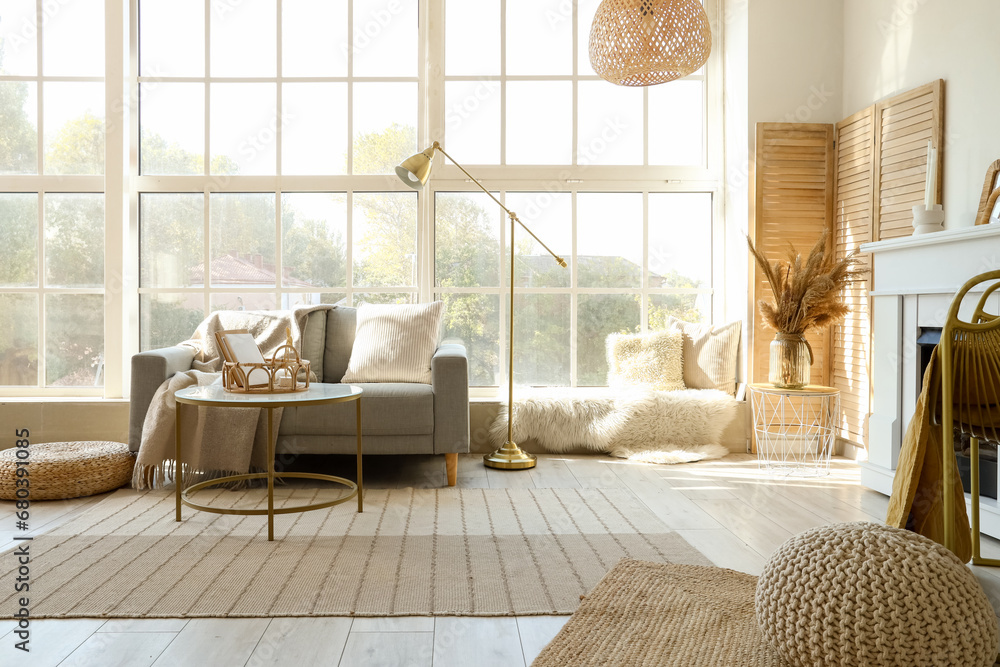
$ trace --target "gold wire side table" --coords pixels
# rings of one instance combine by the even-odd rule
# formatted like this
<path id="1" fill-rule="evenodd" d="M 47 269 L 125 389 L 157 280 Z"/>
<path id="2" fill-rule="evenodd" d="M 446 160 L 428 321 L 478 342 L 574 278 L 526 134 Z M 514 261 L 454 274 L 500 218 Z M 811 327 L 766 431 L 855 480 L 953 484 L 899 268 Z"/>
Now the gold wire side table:
<path id="1" fill-rule="evenodd" d="M 361 398 L 363 390 L 356 385 L 312 383 L 307 390 L 293 393 L 237 393 L 226 391 L 222 385 L 194 386 L 178 390 L 175 394 L 176 403 L 202 407 L 245 408 L 259 407 L 267 409 L 267 472 L 232 475 L 197 483 L 186 488 L 176 479 L 176 521 L 181 521 L 181 509 L 183 504 L 197 510 L 221 514 L 242 515 L 266 515 L 268 519 L 268 541 L 274 540 L 274 515 L 301 512 L 331 507 L 357 497 L 358 513 L 363 511 Z M 333 404 L 354 401 L 356 405 L 357 452 L 357 483 L 346 478 L 316 473 L 274 472 L 274 453 L 277 434 L 274 427 L 273 408 Z M 195 502 L 189 494 L 208 487 L 225 483 L 251 479 L 267 479 L 267 508 L 220 508 Z M 353 492 L 335 500 L 302 505 L 274 507 L 274 479 L 301 478 L 322 480 L 344 485 Z M 175 418 L 176 435 L 175 440 L 176 469 L 178 479 L 182 470 L 181 413 L 178 405 Z"/>
<path id="2" fill-rule="evenodd" d="M 795 476 L 823 476 L 829 474 L 830 462 L 836 439 L 836 429 L 840 419 L 840 390 L 832 387 L 809 385 L 800 389 L 781 389 L 770 384 L 759 383 L 749 385 L 753 430 L 759 469 Z"/>

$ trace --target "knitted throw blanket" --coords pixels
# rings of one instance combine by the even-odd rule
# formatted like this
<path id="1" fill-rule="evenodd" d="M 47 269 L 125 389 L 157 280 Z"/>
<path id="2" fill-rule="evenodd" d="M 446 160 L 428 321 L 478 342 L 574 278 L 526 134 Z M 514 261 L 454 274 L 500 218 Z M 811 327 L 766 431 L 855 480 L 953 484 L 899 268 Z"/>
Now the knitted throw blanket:
<path id="1" fill-rule="evenodd" d="M 198 349 L 190 371 L 179 373 L 166 380 L 155 393 L 145 419 L 132 484 L 135 489 L 160 488 L 180 475 L 183 486 L 223 476 L 267 470 L 267 414 L 261 408 L 210 408 L 182 405 L 182 466 L 178 471 L 175 454 L 175 392 L 187 386 L 220 383 L 223 360 L 214 335 L 218 330 L 247 329 L 252 335 L 266 358 L 286 342 L 286 328 L 291 330 L 293 345 L 299 352 L 308 314 L 331 306 L 322 305 L 287 311 L 217 311 L 203 321 L 189 340 L 181 343 Z M 274 410 L 274 430 L 278 428 L 282 409 Z"/>

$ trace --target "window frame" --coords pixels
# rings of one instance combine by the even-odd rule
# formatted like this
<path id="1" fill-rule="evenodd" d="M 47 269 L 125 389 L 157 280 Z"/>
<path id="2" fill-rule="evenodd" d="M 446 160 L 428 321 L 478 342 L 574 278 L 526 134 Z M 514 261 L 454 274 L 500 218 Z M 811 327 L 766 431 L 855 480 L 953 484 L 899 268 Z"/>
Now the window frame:
<path id="1" fill-rule="evenodd" d="M 499 81 L 501 86 L 500 118 L 506 114 L 505 81 L 573 81 L 573 165 L 506 165 L 506 122 L 500 124 L 500 165 L 477 165 L 463 162 L 460 154 L 453 156 L 503 202 L 507 192 L 549 192 L 572 193 L 572 256 L 576 258 L 576 195 L 581 193 L 604 192 L 641 193 L 643 200 L 643 256 L 641 288 L 583 288 L 577 286 L 577 262 L 571 262 L 572 286 L 559 288 L 514 288 L 516 294 L 567 294 L 571 295 L 570 334 L 570 387 L 576 387 L 578 375 L 577 338 L 577 306 L 580 294 L 641 294 L 640 330 L 648 331 L 648 298 L 654 294 L 707 294 L 711 302 L 709 322 L 723 322 L 726 313 L 725 292 L 721 287 L 726 284 L 723 166 L 722 44 L 720 0 L 703 0 L 713 31 L 713 50 L 702 75 L 692 76 L 704 81 L 705 163 L 701 166 L 614 166 L 577 164 L 578 82 L 600 80 L 599 76 L 578 74 L 578 15 L 575 2 L 572 18 L 574 65 L 572 75 L 505 75 L 506 22 L 501 22 L 501 74 L 492 76 L 447 76 L 444 70 L 446 17 L 444 3 L 434 3 L 430 39 L 435 66 L 431 64 L 428 99 L 433 114 L 427 125 L 437 129 L 437 136 L 425 136 L 425 146 L 437 139 L 448 149 L 443 138 L 446 125 L 445 81 Z M 708 193 L 712 199 L 711 243 L 712 285 L 705 289 L 649 288 L 648 258 L 649 195 L 653 193 Z M 439 154 L 435 161 L 433 176 L 426 187 L 421 211 L 425 216 L 430 252 L 428 272 L 422 276 L 421 301 L 429 301 L 438 293 L 499 294 L 500 337 L 498 385 L 469 387 L 472 398 L 496 399 L 507 387 L 508 333 L 504 324 L 511 294 L 501 278 L 501 287 L 436 288 L 434 269 L 434 204 L 437 193 L 480 192 L 458 168 Z M 500 247 L 505 249 L 510 225 L 502 219 Z M 649 113 L 644 113 L 644 138 L 649 134 Z M 499 0 L 501 16 L 506 16 L 506 0 Z M 643 147 L 643 163 L 648 162 L 648 140 Z M 649 88 L 644 88 L 644 109 L 648 109 Z M 531 229 L 531 220 L 522 220 Z M 523 239 L 523 230 L 514 237 Z"/>
<path id="2" fill-rule="evenodd" d="M 0 194 L 24 194 L 37 196 L 37 285 L 30 287 L 0 287 L 2 294 L 32 294 L 38 297 L 37 328 L 38 374 L 36 385 L 0 385 L 0 397 L 43 397 L 122 398 L 122 373 L 127 349 L 123 314 L 126 292 L 124 247 L 122 233 L 123 211 L 112 204 L 122 200 L 125 165 L 122 136 L 124 113 L 124 10 L 112 0 L 104 1 L 104 76 L 46 75 L 43 62 L 46 21 L 54 10 L 42 0 L 36 0 L 35 20 L 32 27 L 37 34 L 35 75 L 2 75 L 0 81 L 26 82 L 37 87 L 36 125 L 37 129 L 36 170 L 35 174 L 9 174 L 0 179 Z M 104 196 L 104 279 L 101 287 L 49 287 L 45 283 L 45 197 L 51 194 L 100 194 Z M 104 175 L 49 174 L 45 172 L 45 111 L 44 88 L 46 83 L 75 83 L 100 83 L 103 87 L 105 130 Z M 51 386 L 47 384 L 45 301 L 48 295 L 98 295 L 104 298 L 103 383 L 98 386 Z M 123 54 L 117 60 L 110 54 Z"/>
<path id="3" fill-rule="evenodd" d="M 417 284 L 413 289 L 352 287 L 352 192 L 412 192 L 394 178 L 379 175 L 299 176 L 213 176 L 208 173 L 180 177 L 139 174 L 139 84 L 156 78 L 139 76 L 138 47 L 138 0 L 105 0 L 105 76 L 95 78 L 105 84 L 105 176 L 12 175 L 2 178 L 0 192 L 39 194 L 39 236 L 43 235 L 41 198 L 48 192 L 99 192 L 105 196 L 105 279 L 103 288 L 83 291 L 103 294 L 105 302 L 105 379 L 103 388 L 44 387 L 44 321 L 39 328 L 39 386 L 0 386 L 0 396 L 45 397 L 73 396 L 126 398 L 130 381 L 130 357 L 140 350 L 139 307 L 140 293 L 184 291 L 173 288 L 139 288 L 139 193 L 202 193 L 205 197 L 205 230 L 207 235 L 210 193 L 265 192 L 279 196 L 286 192 L 346 192 L 349 221 L 346 240 L 348 284 L 341 292 L 412 291 L 418 301 L 429 301 L 437 291 L 434 281 L 434 196 L 436 192 L 477 191 L 456 167 L 439 158 L 433 181 L 417 198 Z M 467 165 L 490 191 L 531 192 L 554 188 L 570 192 L 643 192 L 644 202 L 653 192 L 704 192 L 712 194 L 712 321 L 721 321 L 727 311 L 723 286 L 727 284 L 725 255 L 722 72 L 723 26 L 721 0 L 704 0 L 713 29 L 714 49 L 705 67 L 706 163 L 700 167 L 571 165 L 567 166 Z M 444 36 L 445 0 L 415 0 L 418 4 L 417 138 L 420 149 L 445 136 Z M 279 108 L 281 103 L 280 82 L 402 80 L 398 77 L 353 77 L 349 68 L 347 77 L 283 77 L 281 71 L 281 0 L 277 0 L 275 25 L 279 68 L 275 77 L 262 80 L 276 82 Z M 45 288 L 41 280 L 36 288 L 2 288 L 4 293 L 77 293 L 78 288 Z M 276 206 L 276 274 L 281 275 L 281 233 L 280 206 Z M 42 81 L 40 40 L 38 47 L 39 69 L 35 77 L 6 77 L 2 80 Z M 42 1 L 37 0 L 38 34 L 44 36 Z M 205 104 L 206 154 L 210 127 L 210 105 Z M 574 11 L 573 44 L 575 63 L 579 32 Z M 43 127 L 39 118 L 39 165 L 43 159 Z M 507 26 L 501 21 L 501 49 L 505 48 Z M 353 14 L 344 27 L 351 44 Z M 206 23 L 205 50 L 210 54 L 210 29 Z M 348 119 L 353 117 L 353 97 L 347 98 Z M 274 294 L 297 291 L 277 285 Z M 206 309 L 211 288 L 187 288 L 205 291 Z M 211 12 L 212 0 L 205 0 L 206 16 Z M 567 77 L 512 77 L 521 80 Z M 232 81 L 255 82 L 263 79 L 239 78 Z M 506 137 L 501 134 L 501 156 L 505 150 Z M 50 77 L 54 80 L 79 80 L 75 77 Z M 646 325 L 647 309 L 642 308 L 642 325 Z M 207 83 L 215 79 L 207 76 L 194 78 Z M 506 14 L 505 0 L 500 0 L 502 16 Z M 574 82 L 589 78 L 574 75 Z M 573 153 L 577 149 L 574 128 Z M 43 243 L 37 249 L 42 260 Z"/>

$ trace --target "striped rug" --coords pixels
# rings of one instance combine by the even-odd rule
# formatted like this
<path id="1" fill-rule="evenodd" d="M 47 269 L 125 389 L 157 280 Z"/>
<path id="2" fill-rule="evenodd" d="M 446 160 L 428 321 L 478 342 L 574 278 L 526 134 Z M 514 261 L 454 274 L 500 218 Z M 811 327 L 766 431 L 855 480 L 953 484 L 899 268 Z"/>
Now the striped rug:
<path id="1" fill-rule="evenodd" d="M 649 511 L 630 491 L 623 489 L 409 489 L 367 490 L 364 513 L 357 513 L 353 501 L 327 509 L 275 517 L 275 542 L 266 541 L 266 517 L 210 514 L 185 507 L 182 523 L 174 522 L 174 498 L 169 492 L 120 490 L 70 522 L 31 541 L 31 612 L 34 617 L 207 617 L 455 615 L 572 614 L 588 591 L 622 558 L 671 563 L 709 564 L 705 558 Z M 263 496 L 260 490 L 199 492 L 198 502 L 221 506 L 256 506 Z M 333 490 L 282 488 L 276 504 L 316 502 Z M 8 555 L 0 560 L 0 581 L 14 581 L 16 560 Z M 13 586 L 0 593 L 0 611 L 14 610 Z"/>

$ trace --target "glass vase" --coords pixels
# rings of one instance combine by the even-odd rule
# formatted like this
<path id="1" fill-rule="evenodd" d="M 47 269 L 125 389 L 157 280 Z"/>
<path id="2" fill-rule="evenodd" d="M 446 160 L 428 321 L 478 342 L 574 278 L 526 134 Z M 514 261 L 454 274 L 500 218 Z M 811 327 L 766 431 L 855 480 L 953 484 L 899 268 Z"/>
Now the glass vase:
<path id="1" fill-rule="evenodd" d="M 788 334 L 778 333 L 770 344 L 770 356 L 768 381 L 778 388 L 798 389 L 808 385 L 810 380 L 810 367 L 812 363 L 811 349 L 801 334 Z"/>

